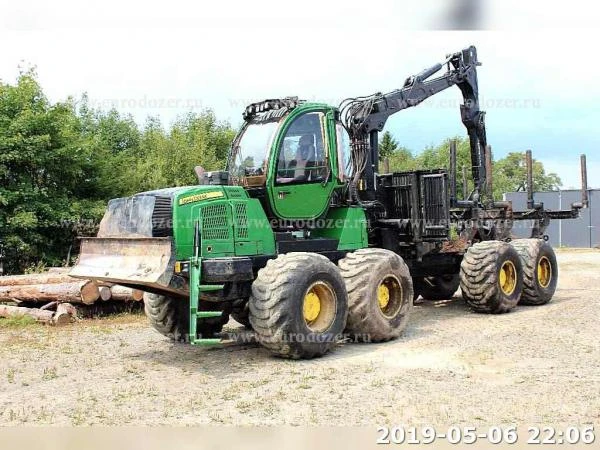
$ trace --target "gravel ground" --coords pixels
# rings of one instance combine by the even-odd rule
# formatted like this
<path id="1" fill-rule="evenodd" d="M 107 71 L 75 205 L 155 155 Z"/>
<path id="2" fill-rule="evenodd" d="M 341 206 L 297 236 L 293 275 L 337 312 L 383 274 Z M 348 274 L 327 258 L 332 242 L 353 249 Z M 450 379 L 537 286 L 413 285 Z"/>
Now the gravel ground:
<path id="1" fill-rule="evenodd" d="M 490 316 L 471 313 L 460 298 L 442 302 L 427 302 L 417 305 L 405 336 L 396 341 L 383 344 L 344 344 L 324 358 L 308 361 L 288 361 L 275 358 L 255 344 L 236 344 L 218 348 L 198 348 L 172 343 L 147 326 L 144 316 L 130 315 L 98 320 L 85 320 L 62 329 L 32 325 L 21 328 L 0 327 L 0 425 L 38 424 L 71 425 L 162 424 L 332 425 L 459 424 L 479 426 L 514 423 L 521 425 L 538 424 L 568 425 L 600 422 L 600 346 L 598 339 L 600 300 L 600 250 L 558 251 L 561 273 L 559 288 L 552 303 L 539 307 L 519 307 L 508 315 Z"/>

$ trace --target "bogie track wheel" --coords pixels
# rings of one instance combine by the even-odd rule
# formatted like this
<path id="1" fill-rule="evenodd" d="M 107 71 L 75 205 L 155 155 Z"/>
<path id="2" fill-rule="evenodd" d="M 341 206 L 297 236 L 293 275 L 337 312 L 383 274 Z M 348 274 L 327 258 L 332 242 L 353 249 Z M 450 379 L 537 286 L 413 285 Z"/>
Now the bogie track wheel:
<path id="1" fill-rule="evenodd" d="M 510 244 L 500 241 L 486 241 L 472 245 L 465 255 L 461 264 L 460 279 L 460 286 L 465 300 L 470 307 L 477 312 L 490 313 L 504 313 L 513 309 L 520 300 L 523 289 L 523 271 L 521 259 L 518 253 Z"/>
<path id="2" fill-rule="evenodd" d="M 412 309 L 413 299 L 413 283 L 408 267 L 400 256 L 388 250 L 382 249 L 371 248 L 358 250 L 349 254 L 338 263 L 345 281 L 349 300 L 349 308 L 348 321 L 346 330 L 357 340 L 371 342 L 383 342 L 398 337 L 406 327 Z"/>
<path id="3" fill-rule="evenodd" d="M 558 266 L 555 254 L 550 244 L 541 239 L 520 239 L 510 242 L 515 249 L 521 258 L 524 275 L 524 284 L 523 293 L 519 303 L 529 305 L 540 305 L 548 303 L 552 298 L 556 290 L 558 279 Z"/>

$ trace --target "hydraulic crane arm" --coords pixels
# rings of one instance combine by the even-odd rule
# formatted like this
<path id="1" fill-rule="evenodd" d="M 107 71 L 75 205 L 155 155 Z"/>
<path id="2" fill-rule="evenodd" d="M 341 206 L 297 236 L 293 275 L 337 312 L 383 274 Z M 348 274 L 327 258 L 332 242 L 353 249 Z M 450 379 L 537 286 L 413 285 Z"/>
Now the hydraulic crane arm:
<path id="1" fill-rule="evenodd" d="M 452 86 L 458 86 L 461 90 L 464 102 L 461 106 L 461 119 L 469 134 L 473 177 L 475 188 L 472 199 L 478 201 L 480 192 L 483 192 L 486 181 L 485 162 L 487 141 L 484 119 L 485 113 L 479 109 L 478 86 L 476 67 L 480 64 L 477 59 L 476 47 L 472 46 L 459 52 L 449 55 L 443 64 L 439 63 L 407 79 L 402 88 L 385 94 L 379 93 L 366 97 L 347 99 L 340 106 L 342 120 L 351 137 L 354 175 L 353 179 L 356 183 L 362 176 L 366 180 L 367 188 L 374 185 L 374 175 L 377 171 L 378 164 L 377 133 L 382 131 L 387 120 L 391 115 L 410 107 L 415 106 L 432 96 Z M 446 73 L 436 78 L 430 78 L 442 69 L 444 65 L 448 66 Z"/>

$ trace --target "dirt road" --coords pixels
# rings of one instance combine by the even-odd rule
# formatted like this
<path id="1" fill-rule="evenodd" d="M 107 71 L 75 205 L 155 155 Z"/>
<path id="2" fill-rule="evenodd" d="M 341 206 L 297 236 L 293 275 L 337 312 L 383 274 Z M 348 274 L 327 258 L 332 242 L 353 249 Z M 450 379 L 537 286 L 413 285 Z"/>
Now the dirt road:
<path id="1" fill-rule="evenodd" d="M 197 348 L 171 343 L 148 327 L 143 316 L 124 316 L 101 320 L 87 320 L 59 330 L 35 325 L 22 328 L 0 328 L 0 425 L 36 424 L 250 424 L 334 425 L 453 424 L 483 425 L 502 424 L 574 424 L 600 421 L 600 346 L 598 335 L 600 320 L 600 251 L 558 251 L 561 273 L 559 288 L 552 304 L 539 307 L 520 307 L 506 315 L 492 316 L 471 313 L 459 297 L 446 302 L 426 302 L 417 306 L 405 336 L 397 341 L 383 344 L 344 344 L 324 358 L 308 361 L 287 361 L 271 357 L 268 352 L 254 344 L 234 345 L 223 348 Z"/>

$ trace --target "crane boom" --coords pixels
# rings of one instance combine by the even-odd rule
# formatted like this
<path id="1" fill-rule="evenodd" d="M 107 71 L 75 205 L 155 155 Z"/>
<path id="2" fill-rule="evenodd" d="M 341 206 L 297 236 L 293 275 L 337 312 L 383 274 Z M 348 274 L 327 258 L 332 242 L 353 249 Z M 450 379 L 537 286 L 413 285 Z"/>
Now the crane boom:
<path id="1" fill-rule="evenodd" d="M 473 45 L 461 51 L 448 55 L 445 63 L 439 63 L 413 76 L 407 78 L 402 88 L 385 94 L 377 93 L 370 96 L 344 100 L 340 106 L 341 118 L 350 135 L 352 147 L 354 182 L 362 178 L 366 181 L 367 191 L 375 186 L 375 174 L 378 170 L 378 132 L 382 131 L 387 120 L 390 116 L 405 109 L 416 106 L 428 98 L 455 85 L 460 88 L 463 98 L 463 103 L 460 108 L 462 122 L 467 129 L 470 145 L 472 171 L 475 187 L 471 199 L 477 202 L 481 192 L 484 192 L 486 181 L 485 163 L 487 142 L 484 117 L 485 113 L 479 109 L 478 84 L 476 67 L 480 64 L 477 59 L 477 51 Z M 445 64 L 448 70 L 442 75 L 435 78 L 430 78 L 442 69 Z"/>

